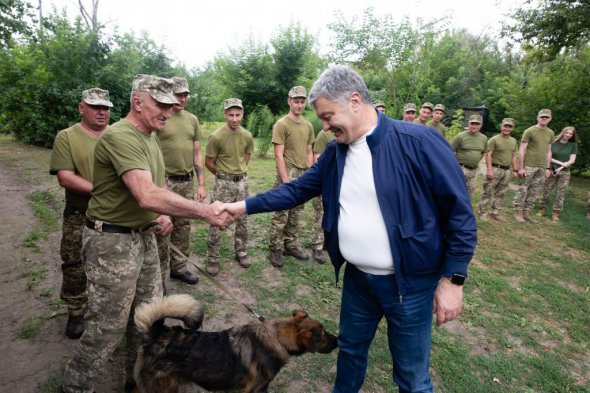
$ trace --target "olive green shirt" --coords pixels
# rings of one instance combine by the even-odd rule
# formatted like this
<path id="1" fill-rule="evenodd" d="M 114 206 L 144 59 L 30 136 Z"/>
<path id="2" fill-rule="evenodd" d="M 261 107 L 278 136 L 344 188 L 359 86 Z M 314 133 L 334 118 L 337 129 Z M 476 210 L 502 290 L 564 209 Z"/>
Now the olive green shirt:
<path id="1" fill-rule="evenodd" d="M 479 163 L 485 152 L 487 152 L 487 137 L 479 131 L 474 135 L 467 131 L 463 131 L 455 136 L 451 142 L 452 149 L 455 153 L 458 163 L 473 167 L 478 167 Z"/>
<path id="2" fill-rule="evenodd" d="M 246 172 L 247 168 L 245 160 L 245 154 L 251 154 L 254 150 L 254 144 L 252 134 L 241 126 L 234 132 L 225 125 L 216 130 L 209 136 L 206 151 L 206 157 L 215 158 L 215 168 L 221 172 L 231 174 L 242 174 Z"/>
<path id="3" fill-rule="evenodd" d="M 163 131 L 157 134 L 160 140 L 166 169 L 166 174 L 171 175 L 182 175 L 193 172 L 194 164 L 194 142 L 201 140 L 201 132 L 199 122 L 195 115 L 184 110 L 178 113 L 173 112 L 171 118 L 167 120 L 166 125 Z"/>
<path id="4" fill-rule="evenodd" d="M 321 130 L 318 134 L 313 147 L 313 153 L 317 154 L 321 154 L 325 151 L 327 144 L 331 141 L 335 139 L 334 135 L 331 131 L 327 131 Z"/>
<path id="5" fill-rule="evenodd" d="M 523 142 L 527 143 L 524 161 L 525 167 L 529 167 L 546 168 L 548 163 L 547 158 L 548 149 L 555 135 L 553 131 L 548 128 L 542 129 L 535 126 L 533 126 L 524 131 L 521 139 L 521 143 Z"/>
<path id="6" fill-rule="evenodd" d="M 577 143 L 573 142 L 562 143 L 559 141 L 557 141 L 552 144 L 552 158 L 562 162 L 567 162 L 572 154 L 578 154 L 578 147 Z M 555 170 L 562 166 L 552 162 L 551 167 L 554 171 Z M 560 171 L 565 172 L 570 172 L 570 168 L 565 168 Z"/>
<path id="7" fill-rule="evenodd" d="M 446 127 L 441 123 L 440 122 L 436 124 L 431 120 L 432 121 L 427 122 L 427 126 L 435 129 L 443 136 L 445 136 L 446 132 Z"/>
<path id="8" fill-rule="evenodd" d="M 492 153 L 492 163 L 505 166 L 511 166 L 513 154 L 517 152 L 517 142 L 515 138 L 510 136 L 504 137 L 500 134 L 494 136 L 488 140 L 487 147 L 488 151 Z"/>
<path id="9" fill-rule="evenodd" d="M 285 116 L 277 121 L 273 127 L 272 144 L 284 145 L 284 151 L 283 156 L 287 167 L 293 167 L 301 169 L 308 169 L 308 161 L 307 163 L 308 153 L 307 148 L 314 143 L 315 136 L 312 124 L 308 121 L 302 118 L 300 123 L 297 123 L 287 116 Z"/>
<path id="10" fill-rule="evenodd" d="M 127 121 L 123 119 L 110 127 L 97 142 L 95 150 L 93 191 L 86 214 L 88 218 L 122 226 L 130 228 L 138 228 L 156 219 L 159 214 L 141 208 L 123 181 L 121 176 L 127 171 L 135 169 L 146 170 L 150 172 L 153 183 L 158 187 L 162 187 L 164 180 L 164 162 L 161 151 L 159 138 L 152 132 L 148 137 Z"/>
<path id="11" fill-rule="evenodd" d="M 93 178 L 94 149 L 98 138 L 89 135 L 78 123 L 66 129 L 59 131 L 54 141 L 52 154 L 50 162 L 50 174 L 57 175 L 57 171 L 64 170 L 72 171 L 77 175 L 91 182 Z M 86 211 L 90 195 L 84 195 L 68 189 L 65 189 L 66 204 L 82 212 Z"/>

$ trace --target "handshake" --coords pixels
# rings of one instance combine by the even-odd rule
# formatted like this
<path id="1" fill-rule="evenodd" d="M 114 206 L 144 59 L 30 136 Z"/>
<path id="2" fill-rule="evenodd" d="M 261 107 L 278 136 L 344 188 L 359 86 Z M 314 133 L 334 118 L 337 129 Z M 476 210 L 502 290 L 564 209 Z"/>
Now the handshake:
<path id="1" fill-rule="evenodd" d="M 246 214 L 246 206 L 245 201 L 242 201 L 230 203 L 224 203 L 216 201 L 208 206 L 208 211 L 204 218 L 204 220 L 220 229 L 224 230 L 236 220 Z"/>

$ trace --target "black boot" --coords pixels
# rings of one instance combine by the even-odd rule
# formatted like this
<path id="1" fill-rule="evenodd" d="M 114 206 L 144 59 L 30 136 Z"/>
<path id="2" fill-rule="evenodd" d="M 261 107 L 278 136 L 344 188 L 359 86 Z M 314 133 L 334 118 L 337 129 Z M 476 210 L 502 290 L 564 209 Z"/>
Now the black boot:
<path id="1" fill-rule="evenodd" d="M 69 315 L 68 318 L 65 335 L 72 339 L 76 339 L 80 338 L 83 333 L 85 328 L 84 321 L 84 315 L 74 316 Z"/>

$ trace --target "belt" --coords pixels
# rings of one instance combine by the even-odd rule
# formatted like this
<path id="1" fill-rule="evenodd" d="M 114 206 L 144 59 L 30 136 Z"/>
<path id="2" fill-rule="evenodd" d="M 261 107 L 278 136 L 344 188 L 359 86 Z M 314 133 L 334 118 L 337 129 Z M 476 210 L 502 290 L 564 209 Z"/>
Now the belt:
<path id="1" fill-rule="evenodd" d="M 467 165 L 460 163 L 459 165 L 468 169 L 473 170 L 477 169 L 477 167 L 475 167 Z"/>
<path id="2" fill-rule="evenodd" d="M 188 173 L 181 175 L 166 175 L 166 178 L 175 181 L 190 181 L 193 177 L 193 173 L 191 172 L 192 173 Z"/>
<path id="3" fill-rule="evenodd" d="M 236 175 L 232 174 L 228 174 L 217 172 L 216 174 L 216 178 L 222 180 L 237 182 L 241 181 L 247 177 L 247 173 L 240 174 Z"/>
<path id="4" fill-rule="evenodd" d="M 510 166 L 508 165 L 503 165 L 492 163 L 492 166 L 498 168 L 505 170 L 509 170 L 510 168 Z"/>
<path id="5" fill-rule="evenodd" d="M 125 227 L 113 224 L 102 223 L 101 232 L 110 233 L 128 234 L 137 233 L 135 232 L 141 233 L 153 227 L 157 223 L 151 222 L 139 228 L 133 228 Z M 85 223 L 86 227 L 92 230 L 97 230 L 96 228 L 97 226 L 95 222 L 87 219 L 86 218 Z"/>

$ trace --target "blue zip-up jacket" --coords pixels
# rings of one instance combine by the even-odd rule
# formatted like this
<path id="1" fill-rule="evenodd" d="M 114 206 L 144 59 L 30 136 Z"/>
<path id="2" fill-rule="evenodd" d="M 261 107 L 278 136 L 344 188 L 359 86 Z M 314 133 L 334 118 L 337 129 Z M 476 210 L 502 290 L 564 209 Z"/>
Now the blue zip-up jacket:
<path id="1" fill-rule="evenodd" d="M 394 120 L 380 114 L 377 127 L 366 139 L 372 155 L 373 175 L 378 199 L 389 238 L 400 295 L 435 285 L 442 275 L 460 274 L 467 276 L 467 267 L 472 258 L 477 240 L 477 228 L 463 174 L 457 163 L 451 147 L 438 132 L 420 125 Z M 345 261 L 339 249 L 338 228 L 340 190 L 348 146 L 332 141 L 316 163 L 299 178 L 256 196 L 246 199 L 246 209 L 249 214 L 289 209 L 305 202 L 321 193 L 324 210 L 322 225 L 325 233 L 325 243 L 336 273 L 336 279 L 342 265 Z"/>

